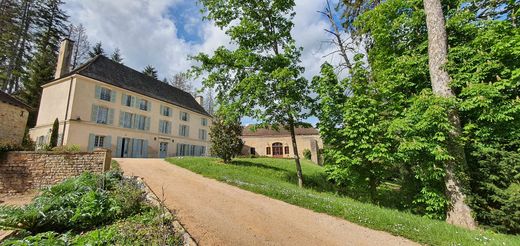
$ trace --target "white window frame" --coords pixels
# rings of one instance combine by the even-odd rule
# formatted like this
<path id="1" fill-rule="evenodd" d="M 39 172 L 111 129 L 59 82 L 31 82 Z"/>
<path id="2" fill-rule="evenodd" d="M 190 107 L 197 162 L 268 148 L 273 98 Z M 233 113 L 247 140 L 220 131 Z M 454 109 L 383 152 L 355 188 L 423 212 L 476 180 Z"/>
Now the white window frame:
<path id="1" fill-rule="evenodd" d="M 103 148 L 104 146 L 104 144 L 106 136 L 104 136 L 96 135 L 94 138 L 94 142 L 93 147 L 96 148 Z"/>

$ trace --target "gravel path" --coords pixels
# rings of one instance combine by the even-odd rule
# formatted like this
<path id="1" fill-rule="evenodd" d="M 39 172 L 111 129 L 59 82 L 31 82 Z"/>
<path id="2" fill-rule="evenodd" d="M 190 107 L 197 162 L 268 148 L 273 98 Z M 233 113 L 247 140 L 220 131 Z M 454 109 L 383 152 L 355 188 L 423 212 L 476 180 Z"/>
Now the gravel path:
<path id="1" fill-rule="evenodd" d="M 335 217 L 315 212 L 247 191 L 238 188 L 215 180 L 209 179 L 159 159 L 116 159 L 120 164 L 126 175 L 141 176 L 159 197 L 164 197 L 166 205 L 175 212 L 179 220 L 200 245 L 418 245 L 402 237 L 397 237 L 385 232 L 369 229 Z"/>

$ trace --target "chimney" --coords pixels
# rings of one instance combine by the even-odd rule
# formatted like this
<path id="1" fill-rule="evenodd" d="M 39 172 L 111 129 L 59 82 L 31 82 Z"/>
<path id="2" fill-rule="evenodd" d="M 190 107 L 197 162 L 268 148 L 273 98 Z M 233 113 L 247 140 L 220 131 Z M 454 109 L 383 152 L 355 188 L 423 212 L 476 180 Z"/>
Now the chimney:
<path id="1" fill-rule="evenodd" d="M 67 38 L 65 38 L 61 43 L 59 51 L 55 75 L 55 79 L 57 79 L 70 72 L 70 64 L 73 46 L 74 41 L 71 40 Z"/>
<path id="2" fill-rule="evenodd" d="M 196 102 L 202 106 L 204 106 L 203 103 L 203 97 L 201 96 L 196 96 L 195 98 Z"/>

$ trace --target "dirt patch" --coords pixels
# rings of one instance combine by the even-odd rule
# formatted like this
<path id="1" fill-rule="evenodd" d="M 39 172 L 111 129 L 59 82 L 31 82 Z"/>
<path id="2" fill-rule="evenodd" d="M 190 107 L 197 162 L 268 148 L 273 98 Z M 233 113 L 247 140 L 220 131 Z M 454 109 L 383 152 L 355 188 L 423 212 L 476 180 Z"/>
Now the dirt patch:
<path id="1" fill-rule="evenodd" d="M 207 178 L 161 160 L 155 159 L 117 159 L 126 175 L 136 175 L 142 177 L 154 192 L 161 198 L 164 193 L 165 203 L 171 210 L 176 211 L 176 215 L 187 230 L 200 245 L 419 245 L 409 240 L 394 236 L 386 232 L 369 229 L 338 218 L 299 207 Z"/>
<path id="2" fill-rule="evenodd" d="M 0 205 L 7 205 L 22 206 L 30 203 L 35 196 L 37 196 L 38 192 L 39 191 L 32 191 L 22 194 L 17 194 L 13 195 L 5 194 L 0 194 Z"/>

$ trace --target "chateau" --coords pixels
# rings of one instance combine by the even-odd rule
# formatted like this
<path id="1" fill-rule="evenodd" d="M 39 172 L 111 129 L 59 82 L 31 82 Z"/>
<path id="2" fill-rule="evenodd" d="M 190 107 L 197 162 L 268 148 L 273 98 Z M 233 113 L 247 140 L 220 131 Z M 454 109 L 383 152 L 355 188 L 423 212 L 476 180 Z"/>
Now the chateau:
<path id="1" fill-rule="evenodd" d="M 202 97 L 195 98 L 188 93 L 100 55 L 95 57 L 71 72 L 69 69 L 72 41 L 65 39 L 61 44 L 55 79 L 44 85 L 36 126 L 30 130 L 30 136 L 38 146 L 48 144 L 52 125 L 56 118 L 59 120 L 59 130 L 58 145 L 79 145 L 82 151 L 92 151 L 95 147 L 111 149 L 113 157 L 145 158 L 150 157 L 187 156 L 207 156 L 210 144 L 208 132 L 213 118 L 202 108 Z"/>

